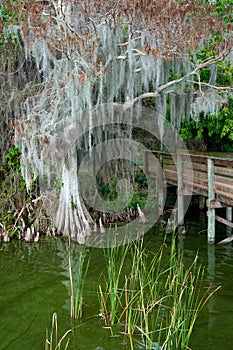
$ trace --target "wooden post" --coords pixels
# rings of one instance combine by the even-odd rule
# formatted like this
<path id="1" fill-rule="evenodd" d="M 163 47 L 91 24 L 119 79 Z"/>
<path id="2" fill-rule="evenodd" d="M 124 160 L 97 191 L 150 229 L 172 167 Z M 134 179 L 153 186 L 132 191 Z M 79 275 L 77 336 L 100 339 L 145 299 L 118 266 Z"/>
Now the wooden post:
<path id="1" fill-rule="evenodd" d="M 226 207 L 226 219 L 231 222 L 232 222 L 232 207 Z M 227 235 L 231 235 L 232 231 L 232 228 L 228 226 L 226 228 Z"/>
<path id="2" fill-rule="evenodd" d="M 184 223 L 184 193 L 183 184 L 183 169 L 182 156 L 181 154 L 177 154 L 177 181 L 178 187 L 177 192 L 178 210 L 177 224 L 179 225 L 183 225 Z"/>
<path id="3" fill-rule="evenodd" d="M 156 182 L 157 191 L 158 209 L 158 214 L 159 216 L 163 214 L 164 204 L 165 199 L 164 196 L 164 187 L 163 168 L 163 156 L 160 152 L 158 155 L 158 163 L 156 164 L 157 168 L 156 171 L 157 175 Z"/>
<path id="4" fill-rule="evenodd" d="M 232 207 L 226 207 L 226 218 L 228 221 L 232 221 Z"/>
<path id="5" fill-rule="evenodd" d="M 157 175 L 156 182 L 158 206 L 158 214 L 159 216 L 163 214 L 164 204 L 165 199 L 164 196 L 164 185 L 163 170 L 159 163 L 159 161 L 156 165 L 156 171 Z"/>
<path id="6" fill-rule="evenodd" d="M 208 169 L 208 202 L 207 200 L 208 206 L 208 243 L 210 244 L 214 244 L 215 242 L 215 209 L 211 207 L 210 202 L 215 199 L 215 192 L 214 188 L 215 184 L 215 180 L 214 175 L 215 177 L 214 164 L 214 160 L 210 158 L 209 157 L 207 161 Z"/>

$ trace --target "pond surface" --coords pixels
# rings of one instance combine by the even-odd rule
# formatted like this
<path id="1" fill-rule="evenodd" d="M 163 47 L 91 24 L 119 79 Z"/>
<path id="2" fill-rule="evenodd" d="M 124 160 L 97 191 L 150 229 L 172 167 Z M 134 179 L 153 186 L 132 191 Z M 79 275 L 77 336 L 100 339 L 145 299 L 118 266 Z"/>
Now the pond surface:
<path id="1" fill-rule="evenodd" d="M 91 260 L 85 290 L 84 316 L 82 321 L 72 321 L 70 317 L 70 299 L 68 269 L 69 244 L 67 240 L 43 238 L 39 243 L 28 244 L 23 242 L 13 241 L 9 244 L 0 243 L 0 350 L 36 350 L 45 349 L 46 328 L 50 329 L 53 312 L 57 312 L 59 334 L 60 338 L 71 327 L 77 326 L 69 337 L 70 341 L 68 349 L 89 350 L 126 350 L 130 348 L 124 338 L 116 333 L 112 338 L 110 329 L 104 329 L 98 314 L 99 313 L 97 296 L 98 280 L 104 265 L 104 258 L 101 250 L 92 248 L 82 248 L 75 243 L 71 243 L 72 264 L 75 268 L 75 258 L 81 248 L 87 256 L 91 255 Z M 232 328 L 233 318 L 233 248 L 231 244 L 224 246 L 220 245 L 208 246 L 206 239 L 206 225 L 203 213 L 192 213 L 192 217 L 187 215 L 187 231 L 185 235 L 179 235 L 177 239 L 177 245 L 182 250 L 185 264 L 191 264 L 198 250 L 199 261 L 205 266 L 207 282 L 214 286 L 221 286 L 220 290 L 212 297 L 200 315 L 194 329 L 190 343 L 192 350 L 232 350 L 233 346 Z M 157 251 L 164 240 L 163 226 L 158 224 L 144 237 L 145 243 L 149 244 L 151 250 Z M 222 238 L 226 228 L 219 225 L 217 228 L 218 238 Z"/>

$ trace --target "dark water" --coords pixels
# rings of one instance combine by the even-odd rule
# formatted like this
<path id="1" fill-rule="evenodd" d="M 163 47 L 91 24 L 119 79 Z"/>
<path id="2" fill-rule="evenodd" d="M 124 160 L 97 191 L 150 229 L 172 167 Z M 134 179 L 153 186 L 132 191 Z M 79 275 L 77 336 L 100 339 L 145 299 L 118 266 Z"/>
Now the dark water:
<path id="1" fill-rule="evenodd" d="M 82 322 L 75 322 L 70 320 L 70 301 L 68 271 L 68 241 L 60 239 L 43 239 L 37 244 L 30 244 L 16 241 L 6 244 L 1 243 L 0 252 L 0 350 L 39 350 L 45 348 L 46 328 L 50 328 L 52 315 L 55 311 L 58 316 L 59 337 L 71 327 L 78 326 L 70 336 L 69 349 L 86 350 L 125 350 L 129 348 L 122 337 L 115 330 L 115 336 L 111 336 L 110 329 L 104 329 L 98 316 L 99 311 L 96 293 L 98 286 L 98 279 L 104 265 L 103 253 L 98 249 L 90 249 L 82 248 L 87 256 L 91 254 L 91 263 L 85 288 L 85 294 L 84 317 Z M 233 335 L 232 331 L 233 317 L 233 248 L 232 244 L 225 246 L 208 246 L 206 242 L 206 226 L 203 214 L 192 214 L 192 218 L 187 216 L 188 229 L 186 235 L 180 235 L 177 239 L 177 244 L 183 252 L 184 262 L 190 264 L 198 251 L 199 260 L 206 268 L 206 279 L 214 286 L 221 286 L 220 290 L 212 297 L 200 315 L 195 327 L 190 343 L 192 350 L 233 350 Z M 163 229 L 160 225 L 145 235 L 145 241 L 154 252 L 161 246 L 164 236 Z M 80 246 L 72 242 L 71 249 L 72 263 L 75 268 L 76 258 L 79 253 Z M 218 225 L 217 230 L 219 240 L 225 232 L 225 228 Z"/>

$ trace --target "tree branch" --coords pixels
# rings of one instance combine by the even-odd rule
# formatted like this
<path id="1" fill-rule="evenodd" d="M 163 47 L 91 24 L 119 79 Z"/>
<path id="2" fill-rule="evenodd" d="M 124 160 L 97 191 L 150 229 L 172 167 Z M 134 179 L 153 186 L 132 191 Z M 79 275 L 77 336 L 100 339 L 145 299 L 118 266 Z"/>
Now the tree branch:
<path id="1" fill-rule="evenodd" d="M 197 84 L 201 86 L 205 86 L 210 88 L 213 89 L 221 91 L 227 91 L 232 90 L 233 92 L 233 87 L 229 86 L 220 86 L 212 85 L 208 83 L 202 82 L 192 81 L 192 83 Z"/>
<path id="2" fill-rule="evenodd" d="M 220 61 L 225 57 L 225 53 L 222 53 L 222 54 L 218 56 L 203 62 L 198 65 L 194 70 L 189 73 L 186 74 L 182 77 L 178 79 L 175 79 L 164 84 L 159 87 L 153 92 L 151 92 L 145 93 L 130 100 L 124 103 L 123 107 L 124 111 L 130 108 L 135 104 L 140 101 L 147 98 L 154 98 L 158 96 L 161 92 L 172 86 L 180 83 L 184 81 L 191 76 L 194 75 L 198 74 L 199 70 L 209 66 Z M 200 86 L 201 82 L 195 82 Z"/>

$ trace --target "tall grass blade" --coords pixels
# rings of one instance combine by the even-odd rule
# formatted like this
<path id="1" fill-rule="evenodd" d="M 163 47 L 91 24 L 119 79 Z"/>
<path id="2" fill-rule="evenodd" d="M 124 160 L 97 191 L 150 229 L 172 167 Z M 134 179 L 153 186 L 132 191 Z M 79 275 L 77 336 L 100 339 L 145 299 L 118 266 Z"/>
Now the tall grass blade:
<path id="1" fill-rule="evenodd" d="M 52 324 L 50 332 L 46 328 L 46 333 L 45 350 L 67 350 L 68 348 L 69 342 L 69 338 L 67 341 L 64 345 L 64 348 L 62 348 L 63 342 L 69 333 L 72 332 L 72 329 L 70 329 L 64 333 L 64 334 L 59 340 L 58 337 L 58 325 L 57 314 L 55 313 L 53 313 L 52 318 Z"/>

